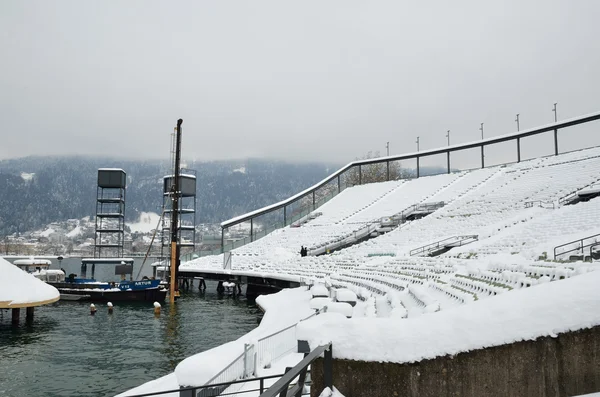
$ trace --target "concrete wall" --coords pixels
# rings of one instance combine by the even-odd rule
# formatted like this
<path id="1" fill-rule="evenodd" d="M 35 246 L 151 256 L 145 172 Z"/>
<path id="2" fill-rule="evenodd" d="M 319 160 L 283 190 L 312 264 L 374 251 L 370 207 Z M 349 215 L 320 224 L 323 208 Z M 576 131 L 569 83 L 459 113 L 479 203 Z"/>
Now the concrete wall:
<path id="1" fill-rule="evenodd" d="M 600 391 L 600 326 L 589 329 L 562 334 L 555 338 L 547 337 L 495 347 L 409 364 L 366 362 L 333 359 L 333 384 L 346 397 L 448 397 L 452 396 L 471 397 L 497 396 L 528 397 L 573 396 Z M 314 362 L 311 369 L 313 384 L 310 396 L 317 397 L 323 389 L 323 358 Z"/>

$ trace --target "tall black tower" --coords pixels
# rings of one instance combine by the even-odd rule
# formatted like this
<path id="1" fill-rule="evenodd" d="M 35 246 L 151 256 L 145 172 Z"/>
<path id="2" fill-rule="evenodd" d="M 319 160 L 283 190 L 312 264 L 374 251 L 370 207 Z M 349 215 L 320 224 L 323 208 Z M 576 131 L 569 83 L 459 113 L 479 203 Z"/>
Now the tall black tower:
<path id="1" fill-rule="evenodd" d="M 100 168 L 98 174 L 95 233 L 94 258 L 113 257 L 123 257 L 123 248 L 124 242 L 126 179 L 126 174 L 123 169 L 111 168 Z"/>

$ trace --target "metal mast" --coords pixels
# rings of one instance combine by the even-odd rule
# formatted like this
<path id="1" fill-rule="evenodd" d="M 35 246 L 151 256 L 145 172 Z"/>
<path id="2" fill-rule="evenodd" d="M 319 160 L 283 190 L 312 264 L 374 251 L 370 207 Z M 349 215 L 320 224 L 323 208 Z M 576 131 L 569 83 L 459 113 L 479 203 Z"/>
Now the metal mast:
<path id="1" fill-rule="evenodd" d="M 175 299 L 179 294 L 177 280 L 179 265 L 178 231 L 179 192 L 180 157 L 181 153 L 181 125 L 184 120 L 180 119 L 177 122 L 176 136 L 175 155 L 173 174 L 172 199 L 171 228 L 171 240 L 170 283 L 170 303 L 174 303 Z"/>

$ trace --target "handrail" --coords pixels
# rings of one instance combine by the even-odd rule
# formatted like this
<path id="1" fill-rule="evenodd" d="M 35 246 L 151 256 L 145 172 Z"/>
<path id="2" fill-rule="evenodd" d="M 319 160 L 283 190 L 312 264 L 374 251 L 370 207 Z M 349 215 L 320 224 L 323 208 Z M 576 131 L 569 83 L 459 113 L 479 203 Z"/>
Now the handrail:
<path id="1" fill-rule="evenodd" d="M 413 256 L 419 253 L 423 253 L 427 251 L 431 251 L 431 248 L 440 248 L 446 245 L 441 245 L 439 244 L 451 240 L 456 240 L 454 243 L 472 239 L 476 241 L 478 240 L 478 235 L 465 235 L 461 236 L 455 236 L 440 240 L 436 242 L 428 244 L 418 248 L 411 250 L 409 253 L 410 256 Z"/>
<path id="2" fill-rule="evenodd" d="M 222 387 L 226 387 L 235 384 L 254 382 L 259 381 L 262 385 L 265 380 L 277 378 L 281 378 L 284 374 L 276 374 L 257 378 L 247 379 L 209 385 L 199 386 L 183 387 L 176 389 L 166 390 L 154 392 L 140 394 L 128 396 L 129 397 L 149 397 L 156 396 L 169 395 L 172 393 L 179 393 L 182 395 L 186 395 L 195 396 L 197 392 L 202 390 Z M 261 392 L 264 390 L 260 390 Z"/>
<path id="3" fill-rule="evenodd" d="M 232 367 L 237 364 L 240 359 L 244 359 L 244 358 L 246 354 L 246 346 L 244 346 L 244 352 L 243 352 L 222 370 L 211 378 L 210 380 L 206 382 L 204 386 L 208 386 L 216 379 Z"/>
<path id="4" fill-rule="evenodd" d="M 553 123 L 523 131 L 510 133 L 477 141 L 473 141 L 463 144 L 457 144 L 441 148 L 428 150 L 400 155 L 395 155 L 363 160 L 357 160 L 349 163 L 328 177 L 309 188 L 286 199 L 274 204 L 247 213 L 230 219 L 221 223 L 221 228 L 227 228 L 236 224 L 244 222 L 258 216 L 283 208 L 312 193 L 329 183 L 354 166 L 369 165 L 387 162 L 413 159 L 440 154 L 447 153 L 495 144 L 539 134 L 560 129 L 582 124 L 600 119 L 600 111 L 586 115 L 580 116 L 562 121 Z"/>
<path id="5" fill-rule="evenodd" d="M 594 185 L 600 182 L 600 178 L 599 177 L 596 181 L 589 183 L 589 184 L 575 190 L 560 198 L 559 199 L 558 201 L 560 205 L 565 205 L 563 204 L 578 196 L 579 191 L 580 191 L 586 188 Z"/>
<path id="6" fill-rule="evenodd" d="M 537 203 L 539 207 L 549 209 L 551 209 L 549 208 L 556 209 L 555 202 L 551 201 L 533 200 L 531 201 L 525 201 L 524 204 L 525 204 L 525 208 L 530 208 L 534 207 Z"/>
<path id="7" fill-rule="evenodd" d="M 324 387 L 332 387 L 332 370 L 333 366 L 332 359 L 332 342 L 319 346 L 313 350 L 301 361 L 295 366 L 287 372 L 266 391 L 259 397 L 274 397 L 279 396 L 284 397 L 289 396 L 299 397 L 302 393 L 308 366 L 324 353 Z M 289 389 L 289 384 L 298 376 L 298 381 L 293 389 Z"/>
<path id="8" fill-rule="evenodd" d="M 272 334 L 267 335 L 262 337 L 257 340 L 257 342 L 260 342 L 266 339 L 274 336 L 290 329 L 297 326 L 300 322 L 307 320 L 323 312 L 327 312 L 327 306 L 325 306 L 320 309 L 316 310 L 315 312 L 308 316 L 302 319 L 301 319 L 296 323 L 292 324 L 289 326 L 272 333 Z"/>
<path id="9" fill-rule="evenodd" d="M 592 243 L 585 245 L 583 244 L 584 240 L 600 236 L 600 234 L 595 234 L 597 235 L 593 235 L 580 239 L 574 240 L 570 242 L 559 245 L 554 248 L 554 260 L 556 260 L 558 256 L 564 255 L 564 254 L 576 251 L 582 250 L 587 247 L 590 247 L 596 244 L 596 240 Z M 582 244 L 581 245 L 580 247 L 565 251 L 561 252 L 557 254 L 557 249 L 563 247 L 573 244 L 578 242 Z"/>
<path id="10" fill-rule="evenodd" d="M 600 242 L 595 242 L 597 243 L 594 243 L 589 246 L 590 250 L 590 257 L 592 261 L 594 259 L 592 253 L 593 255 L 593 249 L 595 246 L 599 246 L 600 244 Z"/>

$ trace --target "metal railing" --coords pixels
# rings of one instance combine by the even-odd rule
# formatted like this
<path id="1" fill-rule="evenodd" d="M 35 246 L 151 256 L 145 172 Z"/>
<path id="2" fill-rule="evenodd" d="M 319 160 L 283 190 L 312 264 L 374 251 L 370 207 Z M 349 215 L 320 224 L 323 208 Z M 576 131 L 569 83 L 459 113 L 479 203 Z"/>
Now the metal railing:
<path id="1" fill-rule="evenodd" d="M 554 154 L 558 156 L 558 130 L 595 121 L 600 119 L 600 111 L 566 120 L 538 127 L 462 144 L 458 144 L 436 149 L 427 150 L 400 155 L 382 157 L 351 162 L 320 182 L 305 190 L 287 199 L 269 206 L 242 215 L 228 220 L 221 223 L 222 229 L 244 222 L 265 214 L 285 208 L 301 199 L 314 194 L 318 190 L 338 178 L 338 194 L 340 190 L 340 176 L 346 172 L 356 167 L 359 175 L 359 184 L 363 183 L 360 177 L 362 166 L 378 164 L 386 164 L 388 169 L 387 180 L 389 180 L 389 163 L 394 161 L 411 160 L 417 160 L 417 177 L 420 177 L 419 164 L 420 158 L 447 153 L 448 161 L 447 173 L 451 173 L 450 162 L 450 153 L 458 151 L 476 148 L 481 148 L 481 156 L 482 168 L 485 168 L 484 157 L 484 147 L 495 144 L 511 141 L 516 141 L 516 146 L 518 158 L 517 162 L 520 162 L 520 139 L 548 132 L 554 132 Z"/>
<path id="2" fill-rule="evenodd" d="M 289 326 L 259 339 L 256 344 L 244 344 L 244 351 L 222 370 L 205 383 L 205 387 L 226 384 L 230 382 L 242 379 L 249 379 L 257 373 L 257 369 L 268 360 L 269 364 L 272 362 L 293 351 L 297 348 L 297 342 L 295 333 L 295 329 L 298 323 L 311 318 L 327 310 L 327 306 Z"/>
<path id="3" fill-rule="evenodd" d="M 525 208 L 532 208 L 535 206 L 548 209 L 553 209 L 557 208 L 555 202 L 551 201 L 534 200 L 532 201 L 528 201 L 524 202 Z"/>
<path id="4" fill-rule="evenodd" d="M 333 365 L 332 346 L 331 342 L 320 346 L 308 353 L 303 360 L 287 372 L 265 392 L 260 395 L 260 397 L 274 397 L 278 396 L 283 397 L 291 396 L 296 397 L 300 397 L 303 393 L 308 367 L 324 353 L 323 378 L 325 387 L 333 388 Z M 289 386 L 297 376 L 298 378 L 296 383 L 291 389 Z"/>
<path id="5" fill-rule="evenodd" d="M 209 397 L 220 396 L 241 395 L 241 394 L 258 392 L 262 394 L 266 391 L 265 381 L 282 378 L 285 374 L 278 374 L 245 380 L 240 380 L 218 384 L 213 384 L 209 386 L 182 387 L 177 389 L 173 389 L 147 393 L 128 396 L 131 397 L 145 397 L 166 396 L 178 393 L 180 397 Z M 253 384 L 258 383 L 257 388 L 238 391 L 232 393 L 226 392 L 221 392 L 232 385 L 244 385 Z"/>
<path id="6" fill-rule="evenodd" d="M 590 257 L 591 253 L 592 246 L 595 246 L 598 242 L 598 238 L 600 234 L 590 236 L 586 237 L 556 246 L 554 249 L 554 260 L 557 260 L 558 257 L 572 252 L 581 252 L 583 256 L 584 248 L 590 247 Z M 574 244 L 579 242 L 579 246 L 575 248 L 557 253 L 557 249 L 569 246 Z M 594 238 L 594 241 L 587 244 L 583 244 L 587 240 L 591 239 Z"/>
<path id="7" fill-rule="evenodd" d="M 428 254 L 444 248 L 451 247 L 461 246 L 478 240 L 478 235 L 466 235 L 462 236 L 455 236 L 451 237 L 432 243 L 423 246 L 410 251 L 410 256 L 421 254 Z"/>
<path id="8" fill-rule="evenodd" d="M 577 189 L 562 197 L 558 200 L 559 205 L 566 205 L 568 204 L 579 196 L 579 191 L 597 184 L 600 182 L 600 178 L 599 178 L 593 182 L 588 184 L 583 187 Z"/>

